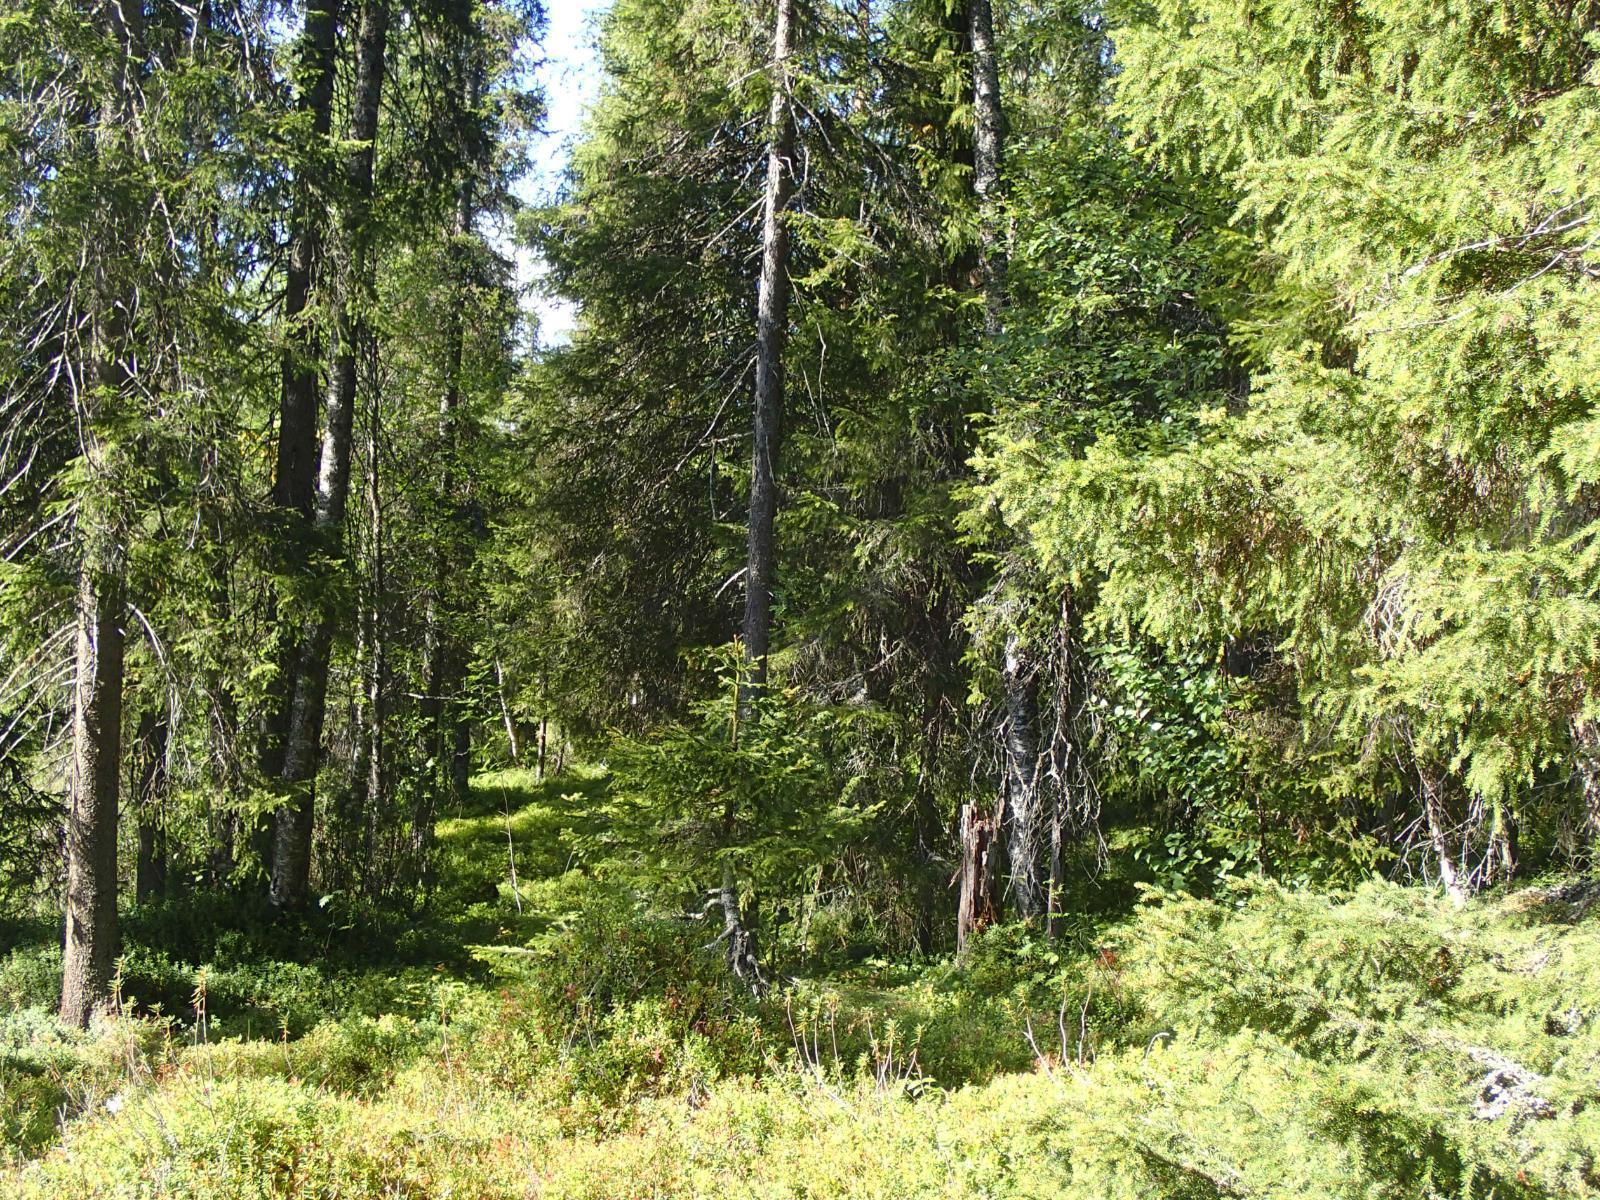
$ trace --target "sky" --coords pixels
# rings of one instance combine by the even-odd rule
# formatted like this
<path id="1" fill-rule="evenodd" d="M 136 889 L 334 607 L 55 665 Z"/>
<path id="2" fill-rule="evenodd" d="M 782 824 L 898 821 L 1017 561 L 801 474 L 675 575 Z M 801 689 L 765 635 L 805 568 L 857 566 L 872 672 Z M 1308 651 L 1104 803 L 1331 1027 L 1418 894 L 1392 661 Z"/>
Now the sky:
<path id="1" fill-rule="evenodd" d="M 529 203 L 546 203 L 559 185 L 586 108 L 599 92 L 600 76 L 598 57 L 594 47 L 595 18 L 607 8 L 610 0 L 547 0 L 547 28 L 543 46 L 543 59 L 536 72 L 547 106 L 546 131 L 534 147 L 532 170 L 515 185 L 518 197 Z M 516 252 L 519 282 L 534 284 L 529 303 L 539 322 L 538 345 L 546 347 L 560 345 L 569 339 L 576 315 L 571 303 L 542 293 L 537 286 L 542 273 L 541 265 L 527 250 L 519 247 Z"/>

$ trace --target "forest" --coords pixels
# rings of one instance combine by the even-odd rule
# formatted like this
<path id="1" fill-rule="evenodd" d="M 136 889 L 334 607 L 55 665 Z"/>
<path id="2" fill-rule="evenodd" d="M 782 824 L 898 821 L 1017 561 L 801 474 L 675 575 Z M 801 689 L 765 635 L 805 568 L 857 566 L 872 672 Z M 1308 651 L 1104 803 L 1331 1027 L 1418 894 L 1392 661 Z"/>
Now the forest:
<path id="1" fill-rule="evenodd" d="M 550 141 L 552 0 L 0 0 L 0 1196 L 49 1200 L 1002 1197 L 1516 1200 L 1600 1195 L 1600 0 L 606 0 L 587 26 L 599 86 L 546 194 L 530 187 Z"/>

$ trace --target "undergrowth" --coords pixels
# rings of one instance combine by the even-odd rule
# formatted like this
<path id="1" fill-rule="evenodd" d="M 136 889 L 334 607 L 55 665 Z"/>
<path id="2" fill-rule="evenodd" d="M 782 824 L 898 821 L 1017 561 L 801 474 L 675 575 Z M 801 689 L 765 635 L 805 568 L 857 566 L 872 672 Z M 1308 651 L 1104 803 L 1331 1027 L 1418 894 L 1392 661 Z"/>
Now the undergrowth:
<path id="1" fill-rule="evenodd" d="M 732 986 L 706 928 L 588 877 L 570 851 L 598 776 L 541 786 L 511 775 L 479 781 L 472 807 L 444 823 L 434 902 L 402 927 L 366 928 L 334 902 L 299 927 L 225 929 L 226 919 L 172 906 L 130 920 L 121 1013 L 84 1034 L 63 1030 L 46 1011 L 58 968 L 49 944 L 23 926 L 0 968 L 0 1135 L 13 1164 L 0 1179 L 4 1195 L 43 1197 L 764 1197 L 1562 1197 L 1600 1194 L 1600 925 L 1588 910 L 1599 888 L 1558 882 L 1454 908 L 1428 892 L 1375 882 L 1338 894 L 1233 880 L 1203 899 L 1151 890 L 1120 920 L 1081 920 L 1047 942 L 1037 931 L 1002 929 L 979 936 L 965 963 L 862 961 L 817 977 L 791 978 L 761 1001 Z M 319 939 L 349 950 L 299 962 Z M 513 895 L 507 835 L 519 869 Z"/>

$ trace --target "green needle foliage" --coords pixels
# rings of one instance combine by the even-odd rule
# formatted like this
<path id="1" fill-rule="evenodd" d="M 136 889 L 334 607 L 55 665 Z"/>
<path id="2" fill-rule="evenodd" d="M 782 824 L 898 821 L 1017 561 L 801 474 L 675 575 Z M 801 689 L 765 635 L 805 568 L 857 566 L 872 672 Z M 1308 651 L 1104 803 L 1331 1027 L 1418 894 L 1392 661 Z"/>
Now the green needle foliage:
<path id="1" fill-rule="evenodd" d="M 586 27 L 594 88 L 576 130 L 549 130 L 541 87 L 566 87 L 538 0 L 14 0 L 0 12 L 0 1138 L 0 1192 L 32 1196 L 932 1196 L 1546 1198 L 1600 1194 L 1595 899 L 1600 777 L 1600 0 L 609 0 Z M 545 299 L 573 314 L 571 336 L 537 328 Z"/>

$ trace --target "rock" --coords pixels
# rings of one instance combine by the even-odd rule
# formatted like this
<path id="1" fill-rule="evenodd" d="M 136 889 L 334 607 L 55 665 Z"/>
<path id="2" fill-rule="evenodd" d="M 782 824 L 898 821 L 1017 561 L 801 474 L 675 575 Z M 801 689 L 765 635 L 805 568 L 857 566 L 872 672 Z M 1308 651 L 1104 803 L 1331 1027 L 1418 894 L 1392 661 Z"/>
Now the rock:
<path id="1" fill-rule="evenodd" d="M 1488 1070 L 1479 1083 L 1473 1113 L 1480 1120 L 1496 1120 L 1509 1116 L 1516 1124 L 1530 1117 L 1542 1119 L 1555 1116 L 1554 1107 L 1535 1089 L 1543 1083 L 1543 1077 L 1487 1049 L 1472 1048 L 1467 1051 L 1472 1059 Z"/>

